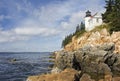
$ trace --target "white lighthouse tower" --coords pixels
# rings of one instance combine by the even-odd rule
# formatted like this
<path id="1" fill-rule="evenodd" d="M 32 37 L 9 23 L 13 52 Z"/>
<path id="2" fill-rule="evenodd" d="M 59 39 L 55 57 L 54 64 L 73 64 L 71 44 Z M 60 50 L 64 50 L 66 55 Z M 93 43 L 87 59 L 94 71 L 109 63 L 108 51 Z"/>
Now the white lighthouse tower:
<path id="1" fill-rule="evenodd" d="M 102 18 L 102 16 L 97 14 L 96 12 L 96 14 L 92 16 L 90 11 L 89 10 L 86 12 L 85 21 L 85 30 L 88 31 L 92 30 L 93 29 L 97 26 L 101 25 L 103 23 Z"/>

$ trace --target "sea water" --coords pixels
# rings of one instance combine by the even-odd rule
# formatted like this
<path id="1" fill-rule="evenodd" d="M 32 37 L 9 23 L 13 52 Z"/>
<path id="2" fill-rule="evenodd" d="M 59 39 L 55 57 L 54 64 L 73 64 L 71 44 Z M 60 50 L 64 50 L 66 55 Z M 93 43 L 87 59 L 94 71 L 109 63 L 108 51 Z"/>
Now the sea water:
<path id="1" fill-rule="evenodd" d="M 12 52 L 14 53 L 10 52 L 0 52 L 0 81 L 26 81 L 26 80 L 28 76 L 40 74 L 45 73 L 51 71 L 48 68 L 49 65 L 50 67 L 50 64 L 48 60 L 49 60 L 49 57 L 51 53 L 49 52 Z"/>

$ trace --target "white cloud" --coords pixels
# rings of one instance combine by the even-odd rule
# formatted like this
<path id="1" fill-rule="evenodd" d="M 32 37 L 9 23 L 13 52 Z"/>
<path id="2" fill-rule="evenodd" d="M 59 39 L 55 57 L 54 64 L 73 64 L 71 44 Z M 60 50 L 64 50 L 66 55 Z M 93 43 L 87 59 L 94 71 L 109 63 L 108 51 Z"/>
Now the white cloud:
<path id="1" fill-rule="evenodd" d="M 60 31 L 56 29 L 49 27 L 51 28 L 46 27 L 42 27 L 39 23 L 38 21 L 31 19 L 26 19 L 20 22 L 20 23 L 16 25 L 17 26 L 9 30 L 3 30 L 3 28 L 0 28 L 0 42 L 8 42 L 19 41 L 23 40 L 21 41 L 32 39 L 30 38 L 37 37 L 45 37 L 58 35 L 60 32 Z"/>
<path id="2" fill-rule="evenodd" d="M 33 28 L 27 27 L 23 28 L 16 28 L 11 30 L 7 30 L 7 31 L 1 29 L 0 32 L 0 42 L 11 42 L 15 41 L 28 40 L 35 36 L 38 37 L 43 37 L 54 36 L 58 34 L 60 32 L 58 30 L 52 29 L 43 28 L 35 27 L 34 28 L 32 27 Z"/>
<path id="3" fill-rule="evenodd" d="M 0 29 L 0 42 L 11 42 L 21 40 L 27 40 L 29 38 L 27 37 L 18 35 L 14 34 L 16 33 L 11 30 L 7 30 L 7 31 Z"/>
<path id="4" fill-rule="evenodd" d="M 83 20 L 85 13 L 81 11 L 79 12 L 78 12 L 71 14 L 71 15 L 68 21 L 65 21 L 61 22 L 61 27 L 63 27 L 63 29 L 70 30 L 76 29 L 75 28 L 76 25 L 82 23 L 80 22 L 85 20 Z"/>
<path id="5" fill-rule="evenodd" d="M 36 36 L 34 35 L 45 36 L 45 37 L 48 36 L 52 36 L 57 35 L 60 31 L 56 29 L 53 27 L 46 27 L 42 25 L 41 25 L 40 21 L 38 21 L 34 19 L 30 18 L 32 19 L 26 19 L 20 22 L 13 30 L 17 35 L 21 35 L 30 36 Z"/>
<path id="6" fill-rule="evenodd" d="M 25 27 L 23 28 L 15 28 L 14 30 L 16 34 L 20 35 L 31 36 L 36 35 L 45 36 L 49 36 L 58 34 L 57 30 L 58 31 L 59 30 L 45 28 L 35 27 Z"/>
<path id="7" fill-rule="evenodd" d="M 0 15 L 0 21 L 1 21 L 5 19 L 11 19 L 13 17 L 10 16 Z"/>

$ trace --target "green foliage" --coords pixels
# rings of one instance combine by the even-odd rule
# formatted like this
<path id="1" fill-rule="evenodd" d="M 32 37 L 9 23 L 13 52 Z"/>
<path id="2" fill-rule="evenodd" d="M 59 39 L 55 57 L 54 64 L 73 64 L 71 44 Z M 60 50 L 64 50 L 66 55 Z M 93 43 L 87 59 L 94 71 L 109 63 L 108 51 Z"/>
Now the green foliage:
<path id="1" fill-rule="evenodd" d="M 106 28 L 108 32 L 110 28 L 108 27 L 110 27 L 109 24 L 103 24 L 101 25 L 96 27 L 92 30 L 91 31 L 91 32 L 100 31 L 105 28 L 105 30 Z"/>
<path id="2" fill-rule="evenodd" d="M 105 23 L 106 23 L 110 22 L 111 18 L 112 18 L 111 13 L 113 10 L 113 0 L 105 0 L 106 4 L 105 9 L 106 7 L 106 11 L 103 15 L 103 19 Z"/>
<path id="3" fill-rule="evenodd" d="M 83 35 L 83 33 L 87 32 L 84 30 L 82 30 L 76 33 L 75 34 L 76 38 L 81 37 L 79 36 Z"/>
<path id="4" fill-rule="evenodd" d="M 82 21 L 81 23 L 81 27 L 80 25 L 81 29 L 81 30 L 85 30 L 85 25 Z"/>
<path id="5" fill-rule="evenodd" d="M 120 31 L 120 0 L 115 0 L 114 4 L 113 13 L 112 12 L 113 19 L 111 20 L 112 24 L 111 22 L 110 34 L 111 33 L 114 31 Z"/>
<path id="6" fill-rule="evenodd" d="M 81 28 L 80 29 L 79 23 L 76 28 L 75 32 L 79 32 Z"/>
<path id="7" fill-rule="evenodd" d="M 85 26 L 83 22 L 82 21 L 80 25 L 78 24 L 74 33 L 67 36 L 65 38 L 62 42 L 62 47 L 64 47 L 71 42 L 72 42 L 72 37 L 74 36 L 78 37 L 84 33 L 85 31 Z"/>
<path id="8" fill-rule="evenodd" d="M 76 29 L 76 33 L 75 31 L 74 36 L 78 37 L 82 35 L 85 31 L 85 25 L 82 21 L 79 27 L 79 30 Z"/>
<path id="9" fill-rule="evenodd" d="M 106 5 L 105 9 L 106 7 L 106 12 L 102 15 L 103 17 L 103 19 L 105 23 L 109 23 L 110 25 L 110 27 L 109 32 L 112 33 L 114 31 L 120 31 L 120 0 L 106 0 Z"/>
<path id="10" fill-rule="evenodd" d="M 85 25 L 82 21 L 80 25 L 78 24 L 76 28 L 76 30 L 74 34 L 75 35 L 80 32 L 84 30 L 85 30 Z"/>
<path id="11" fill-rule="evenodd" d="M 62 42 L 62 47 L 64 47 L 71 42 L 72 42 L 72 39 L 73 35 L 71 34 L 67 36 L 66 36 L 64 40 Z"/>

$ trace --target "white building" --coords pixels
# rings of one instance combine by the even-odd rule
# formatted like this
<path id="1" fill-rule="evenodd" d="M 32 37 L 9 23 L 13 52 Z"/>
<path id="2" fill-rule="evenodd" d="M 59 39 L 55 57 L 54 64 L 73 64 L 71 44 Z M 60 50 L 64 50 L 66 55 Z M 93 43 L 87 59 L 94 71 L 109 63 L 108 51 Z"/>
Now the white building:
<path id="1" fill-rule="evenodd" d="M 103 23 L 102 18 L 102 16 L 97 14 L 96 12 L 96 14 L 92 16 L 90 11 L 89 10 L 86 12 L 85 21 L 85 30 L 88 31 L 92 30 L 93 29 L 97 26 L 101 25 Z"/>

